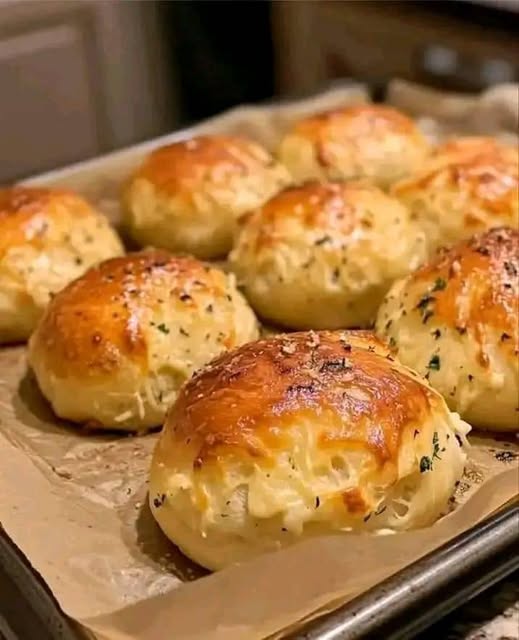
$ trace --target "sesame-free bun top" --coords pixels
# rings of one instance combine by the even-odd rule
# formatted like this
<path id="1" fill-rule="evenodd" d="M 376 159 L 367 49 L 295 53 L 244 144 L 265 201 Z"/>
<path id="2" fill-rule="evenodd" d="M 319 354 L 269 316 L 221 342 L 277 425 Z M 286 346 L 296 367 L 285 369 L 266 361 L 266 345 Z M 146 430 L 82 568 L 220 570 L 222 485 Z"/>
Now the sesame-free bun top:
<path id="1" fill-rule="evenodd" d="M 64 190 L 17 186 L 0 189 L 0 343 L 24 340 L 28 338 L 51 296 L 94 264 L 104 259 L 122 254 L 123 250 L 120 240 L 105 218 L 78 195 Z"/>
<path id="2" fill-rule="evenodd" d="M 71 284 L 53 299 L 30 341 L 29 361 L 42 391 L 58 416 L 95 427 L 128 430 L 141 430 L 161 424 L 168 406 L 175 398 L 181 384 L 199 367 L 223 351 L 257 337 L 257 325 L 254 315 L 235 286 L 233 276 L 188 257 L 173 256 L 163 251 L 145 251 L 106 261 Z"/>
<path id="3" fill-rule="evenodd" d="M 179 252 L 190 253 L 200 258 L 224 257 L 230 250 L 237 219 L 245 212 L 260 205 L 290 181 L 287 171 L 260 145 L 246 138 L 226 136 L 202 136 L 159 148 L 151 153 L 129 181 L 124 193 L 124 207 L 128 229 L 135 240 L 142 245 L 151 245 Z"/>
<path id="4" fill-rule="evenodd" d="M 410 220 L 408 210 L 374 185 L 351 182 L 331 183 L 309 182 L 302 185 L 286 189 L 242 221 L 234 249 L 230 256 L 230 263 L 251 304 L 260 315 L 274 323 L 291 328 L 328 328 L 365 327 L 373 321 L 379 304 L 392 282 L 416 268 L 425 257 L 423 235 Z"/>
<path id="5" fill-rule="evenodd" d="M 279 158 L 289 170 L 296 181 L 311 179 L 351 179 L 366 178 L 384 188 L 414 170 L 426 157 L 429 146 L 413 120 L 397 110 L 387 106 L 371 104 L 361 104 L 314 115 L 297 122 L 282 140 L 279 150 Z"/>
<path id="6" fill-rule="evenodd" d="M 442 398 L 421 378 L 395 361 L 386 348 L 367 332 L 304 332 L 284 335 L 251 343 L 220 357 L 198 372 L 182 389 L 169 414 L 152 459 L 149 492 L 152 513 L 165 533 L 190 559 L 215 570 L 314 535 L 343 531 L 403 530 L 430 524 L 440 515 L 463 471 L 465 455 L 456 436 L 467 430 L 455 414 L 451 414 Z"/>
<path id="7" fill-rule="evenodd" d="M 519 226 L 519 153 L 517 149 L 488 138 L 463 138 L 452 140 L 439 147 L 425 165 L 410 177 L 395 184 L 391 193 L 409 207 L 414 218 L 426 233 L 429 250 L 431 254 L 440 246 L 448 246 L 487 229 L 504 225 L 514 227 Z"/>
<path id="8" fill-rule="evenodd" d="M 376 327 L 379 334 L 389 340 L 397 350 L 400 361 L 429 378 L 430 384 L 443 394 L 449 406 L 474 426 L 498 430 L 519 430 L 519 231 L 508 228 L 495 229 L 458 244 L 450 250 L 442 253 L 422 268 L 393 286 L 379 311 Z"/>

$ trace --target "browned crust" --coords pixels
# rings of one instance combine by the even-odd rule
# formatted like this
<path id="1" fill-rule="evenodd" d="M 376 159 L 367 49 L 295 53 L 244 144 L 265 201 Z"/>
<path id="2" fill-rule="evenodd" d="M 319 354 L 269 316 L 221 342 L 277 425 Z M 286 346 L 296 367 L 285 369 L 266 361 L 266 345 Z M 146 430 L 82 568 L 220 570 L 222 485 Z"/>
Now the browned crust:
<path id="1" fill-rule="evenodd" d="M 256 143 L 245 138 L 234 136 L 202 136 L 158 148 L 150 154 L 135 175 L 135 178 L 144 178 L 162 191 L 172 194 L 193 189 L 205 181 L 225 185 L 231 176 L 247 175 L 274 163 L 269 153 Z"/>
<path id="2" fill-rule="evenodd" d="M 454 137 L 447 140 L 435 148 L 434 155 L 440 157 L 451 156 L 455 154 L 464 154 L 475 155 L 483 153 L 491 153 L 498 152 L 508 153 L 512 147 L 501 143 L 495 138 L 488 136 L 466 136 L 462 137 Z"/>
<path id="3" fill-rule="evenodd" d="M 317 158 L 321 165 L 325 167 L 330 166 L 333 156 L 328 150 L 329 143 L 335 145 L 343 141 L 361 146 L 363 139 L 378 139 L 382 141 L 388 133 L 399 134 L 412 140 L 421 146 L 426 146 L 426 142 L 413 120 L 401 112 L 389 106 L 370 104 L 361 104 L 319 113 L 299 121 L 293 128 L 292 133 L 306 138 L 316 145 L 317 151 Z"/>
<path id="4" fill-rule="evenodd" d="M 50 304 L 33 338 L 33 347 L 44 350 L 52 360 L 52 370 L 57 376 L 84 375 L 91 378 L 111 373 L 120 366 L 123 359 L 131 359 L 144 370 L 147 366 L 147 343 L 142 329 L 143 323 L 142 316 L 148 306 L 167 304 L 174 298 L 181 300 L 182 304 L 193 305 L 194 301 L 187 293 L 192 290 L 205 291 L 220 297 L 224 292 L 208 274 L 209 267 L 193 258 L 172 255 L 164 251 L 152 250 L 128 255 L 108 260 L 91 269 L 56 295 Z M 156 285 L 161 285 L 169 291 L 168 297 L 156 294 Z"/>
<path id="5" fill-rule="evenodd" d="M 199 468 L 210 461 L 230 452 L 247 457 L 266 460 L 279 448 L 286 447 L 289 428 L 296 425 L 298 418 L 315 419 L 321 430 L 318 437 L 320 447 L 367 450 L 380 465 L 397 460 L 402 431 L 409 425 L 422 421 L 434 402 L 432 391 L 397 366 L 386 349 L 369 332 L 327 332 L 323 331 L 286 334 L 248 344 L 218 358 L 194 376 L 183 388 L 168 416 L 158 451 L 159 458 L 177 455 L 179 447 L 185 447 L 194 452 L 194 467 Z"/>
<path id="6" fill-rule="evenodd" d="M 436 320 L 457 328 L 461 334 L 471 329 L 482 350 L 481 365 L 489 364 L 485 354 L 482 327 L 493 327 L 502 334 L 501 348 L 515 350 L 519 341 L 519 231 L 505 227 L 492 229 L 439 254 L 435 259 L 417 271 L 413 277 L 417 282 L 424 281 L 435 283 L 430 292 L 427 308 Z"/>
<path id="7" fill-rule="evenodd" d="M 447 151 L 434 159 L 415 176 L 397 183 L 391 192 L 398 197 L 404 197 L 430 189 L 453 189 L 464 193 L 471 201 L 465 212 L 465 220 L 468 226 L 476 221 L 469 210 L 477 206 L 489 212 L 501 216 L 507 216 L 512 220 L 519 195 L 519 155 L 511 148 L 502 148 L 490 145 L 483 145 L 476 150 L 456 151 Z"/>
<path id="8" fill-rule="evenodd" d="M 373 206 L 376 207 L 379 200 L 383 203 L 386 196 L 374 185 L 352 182 L 328 182 L 308 181 L 303 184 L 287 188 L 272 198 L 262 207 L 248 216 L 243 225 L 251 224 L 256 226 L 258 231 L 254 248 L 256 251 L 264 247 L 274 245 L 279 237 L 279 230 L 284 220 L 292 218 L 297 220 L 311 232 L 318 231 L 338 233 L 346 239 L 357 227 L 367 226 L 373 223 L 368 218 L 369 209 L 366 205 L 366 196 L 373 197 Z"/>
<path id="9" fill-rule="evenodd" d="M 44 247 L 52 225 L 61 226 L 60 219 L 65 211 L 76 217 L 92 215 L 94 211 L 85 200 L 76 194 L 64 190 L 26 187 L 19 187 L 0 188 L 0 256 L 11 247 L 25 244 L 29 244 L 37 248 Z M 64 228 L 63 233 L 68 233 Z"/>
<path id="10" fill-rule="evenodd" d="M 369 506 L 364 499 L 361 490 L 356 487 L 347 490 L 342 493 L 342 499 L 347 511 L 353 514 L 363 514 L 368 510 Z"/>

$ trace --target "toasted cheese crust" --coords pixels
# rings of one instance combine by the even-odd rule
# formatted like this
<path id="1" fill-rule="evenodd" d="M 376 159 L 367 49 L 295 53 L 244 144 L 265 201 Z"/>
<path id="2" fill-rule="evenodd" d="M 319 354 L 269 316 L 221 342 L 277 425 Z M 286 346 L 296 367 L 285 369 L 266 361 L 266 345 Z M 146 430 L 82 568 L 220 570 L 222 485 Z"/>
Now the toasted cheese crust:
<path id="1" fill-rule="evenodd" d="M 91 266 L 107 258 L 123 254 L 123 248 L 117 235 L 106 219 L 78 195 L 64 190 L 25 187 L 21 186 L 0 189 L 0 343 L 24 340 L 28 338 L 52 296 L 70 282 L 83 273 Z"/>
<path id="2" fill-rule="evenodd" d="M 474 234 L 495 227 L 510 226 L 516 229 L 519 225 L 519 151 L 511 147 L 502 145 L 490 139 L 471 138 L 451 141 L 439 148 L 430 161 L 410 177 L 394 184 L 391 193 L 410 209 L 412 215 L 427 235 L 429 254 L 433 254 L 439 246 L 449 246 Z"/>
<path id="3" fill-rule="evenodd" d="M 388 106 L 371 104 L 362 104 L 317 114 L 299 121 L 282 141 L 278 153 L 280 159 L 287 167 L 296 181 L 312 179 L 354 179 L 365 178 L 384 188 L 414 170 L 425 158 L 429 150 L 428 144 L 414 122 L 402 113 Z"/>
<path id="4" fill-rule="evenodd" d="M 372 322 L 379 304 L 392 282 L 417 267 L 425 257 L 425 238 L 410 219 L 408 211 L 398 202 L 373 185 L 353 182 L 321 182 L 312 181 L 283 191 L 244 219 L 240 227 L 234 250 L 229 257 L 230 263 L 251 304 L 258 314 L 274 323 L 291 328 L 327 328 L 366 327 Z"/>
<path id="5" fill-rule="evenodd" d="M 257 341 L 221 356 L 196 374 L 182 389 L 167 418 L 152 461 L 150 481 L 150 505 L 161 528 L 190 557 L 208 568 L 219 568 L 312 535 L 330 532 L 411 528 L 432 522 L 444 507 L 463 470 L 465 456 L 455 435 L 467 430 L 425 381 L 395 361 L 386 347 L 368 332 L 301 332 Z"/>
<path id="6" fill-rule="evenodd" d="M 429 377 L 430 383 L 443 394 L 450 407 L 475 426 L 491 429 L 519 430 L 519 233 L 516 229 L 501 228 L 490 230 L 441 253 L 437 257 L 404 280 L 394 284 L 379 311 L 376 325 L 378 333 L 394 345 L 402 362 Z"/>
<path id="7" fill-rule="evenodd" d="M 288 173 L 268 152 L 255 142 L 236 136 L 202 136 L 162 147 L 152 152 L 134 174 L 125 188 L 123 197 L 126 223 L 132 236 L 140 245 L 151 245 L 179 252 L 191 253 L 200 258 L 216 258 L 225 256 L 231 248 L 237 220 L 242 214 L 260 205 L 290 181 Z"/>
<path id="8" fill-rule="evenodd" d="M 257 337 L 257 325 L 254 315 L 234 285 L 234 278 L 193 258 L 175 256 L 163 251 L 148 251 L 110 260 L 89 271 L 54 298 L 30 342 L 29 360 L 42 390 L 60 417 L 105 428 L 138 430 L 160 425 L 181 384 L 197 368 L 226 349 Z"/>

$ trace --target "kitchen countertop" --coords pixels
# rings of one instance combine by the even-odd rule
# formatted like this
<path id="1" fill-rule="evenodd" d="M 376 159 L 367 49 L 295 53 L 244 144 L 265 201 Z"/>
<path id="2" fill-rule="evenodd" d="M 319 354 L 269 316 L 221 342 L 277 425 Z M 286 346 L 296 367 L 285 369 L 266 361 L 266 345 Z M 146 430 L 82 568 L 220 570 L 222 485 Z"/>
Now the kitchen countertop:
<path id="1" fill-rule="evenodd" d="M 453 612 L 423 633 L 418 636 L 417 640 L 519 640 L 519 574 L 515 574 L 491 587 L 459 609 Z"/>

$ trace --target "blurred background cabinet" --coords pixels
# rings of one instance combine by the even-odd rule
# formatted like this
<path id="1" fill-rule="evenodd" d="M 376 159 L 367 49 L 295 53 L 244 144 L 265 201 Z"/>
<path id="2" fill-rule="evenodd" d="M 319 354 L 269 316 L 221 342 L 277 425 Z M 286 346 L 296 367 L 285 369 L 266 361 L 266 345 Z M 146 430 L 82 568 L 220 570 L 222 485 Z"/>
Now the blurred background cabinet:
<path id="1" fill-rule="evenodd" d="M 313 91 L 339 78 L 358 78 L 380 86 L 390 78 L 398 77 L 419 83 L 457 91 L 480 91 L 494 84 L 519 81 L 519 42 L 518 38 L 519 2 L 512 0 L 478 2 L 442 1 L 416 2 L 376 1 L 338 2 L 323 0 L 295 1 L 282 0 L 272 4 L 275 50 L 277 90 L 282 93 L 299 94 Z"/>
<path id="2" fill-rule="evenodd" d="M 0 0 L 0 182 L 95 155 L 157 134 L 173 127 L 177 120 L 178 100 L 172 75 L 174 69 L 168 53 L 168 39 L 162 31 L 159 4 L 149 3 L 88 0 L 25 1 L 21 0 Z"/>
<path id="3" fill-rule="evenodd" d="M 431 0 L 427 2 L 376 0 L 266 0 L 245 2 L 182 0 L 0 0 L 0 183 L 90 157 L 172 130 L 242 103 L 260 102 L 275 97 L 316 92 L 337 80 L 354 79 L 382 88 L 391 78 L 398 77 L 447 90 L 478 92 L 493 84 L 519 81 L 519 0 Z"/>

